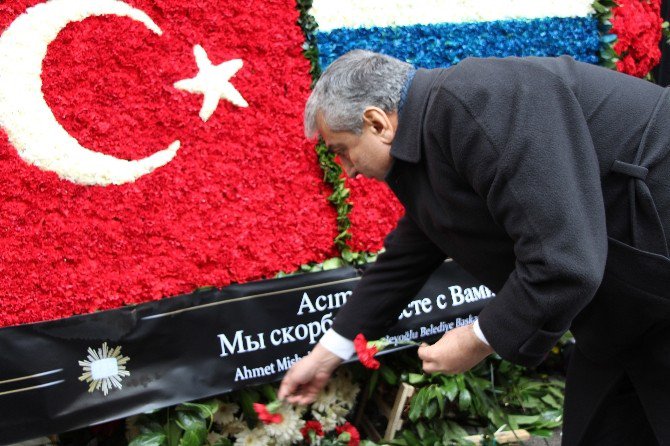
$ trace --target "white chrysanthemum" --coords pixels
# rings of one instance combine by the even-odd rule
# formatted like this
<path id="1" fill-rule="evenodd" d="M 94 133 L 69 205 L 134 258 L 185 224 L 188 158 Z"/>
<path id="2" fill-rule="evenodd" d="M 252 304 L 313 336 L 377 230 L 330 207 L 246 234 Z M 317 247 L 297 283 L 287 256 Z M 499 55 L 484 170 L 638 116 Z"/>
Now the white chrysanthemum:
<path id="1" fill-rule="evenodd" d="M 346 422 L 346 418 L 345 417 L 349 410 L 339 405 L 335 405 L 322 412 L 313 411 L 312 414 L 316 420 L 322 424 L 324 432 L 329 432 L 333 430 L 338 426 Z"/>
<path id="2" fill-rule="evenodd" d="M 302 436 L 300 429 L 305 425 L 305 421 L 301 419 L 300 409 L 296 410 L 289 406 L 283 406 L 276 412 L 282 416 L 282 422 L 268 424 L 264 426 L 267 433 L 276 440 L 277 445 L 290 445 L 302 440 Z"/>
<path id="3" fill-rule="evenodd" d="M 338 373 L 332 382 L 337 400 L 350 409 L 354 406 L 357 396 L 360 391 L 360 387 L 357 383 L 353 381 L 353 378 L 349 372 L 344 370 L 340 373 Z"/>
<path id="4" fill-rule="evenodd" d="M 312 411 L 325 412 L 329 408 L 337 403 L 337 396 L 334 387 L 329 384 L 317 395 L 316 399 L 312 404 Z"/>
<path id="5" fill-rule="evenodd" d="M 214 432 L 210 432 L 207 436 L 207 441 L 209 445 L 213 445 L 214 444 L 221 439 L 225 437 L 224 436 L 218 433 Z"/>
<path id="6" fill-rule="evenodd" d="M 246 429 L 238 434 L 237 433 L 236 440 L 233 446 L 276 446 L 275 440 L 270 437 L 262 426 L 258 426 L 252 430 Z"/>
<path id="7" fill-rule="evenodd" d="M 311 406 L 313 417 L 323 425 L 324 431 L 328 432 L 346 421 L 345 417 L 353 407 L 357 396 L 360 391 L 360 386 L 354 382 L 350 373 L 345 369 L 340 369 L 336 375 L 331 379 Z"/>
<path id="8" fill-rule="evenodd" d="M 219 405 L 219 410 L 215 413 L 213 417 L 213 421 L 218 424 L 223 426 L 232 422 L 235 418 L 235 414 L 240 410 L 238 404 L 221 402 Z"/>
<path id="9" fill-rule="evenodd" d="M 220 427 L 220 433 L 224 436 L 236 436 L 240 433 L 248 429 L 246 423 L 240 419 L 234 418 L 233 420 L 225 424 Z"/>

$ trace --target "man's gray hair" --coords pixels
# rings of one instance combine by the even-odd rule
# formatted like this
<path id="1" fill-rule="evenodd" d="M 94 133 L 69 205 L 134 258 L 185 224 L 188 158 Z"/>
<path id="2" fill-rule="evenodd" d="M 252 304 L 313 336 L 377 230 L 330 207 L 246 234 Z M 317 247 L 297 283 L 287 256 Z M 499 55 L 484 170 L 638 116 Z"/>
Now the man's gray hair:
<path id="1" fill-rule="evenodd" d="M 305 106 L 304 124 L 306 137 L 311 138 L 318 133 L 316 118 L 320 114 L 331 131 L 341 132 L 343 131 L 360 134 L 363 126 L 363 113 L 366 107 L 375 106 L 388 113 L 397 111 L 403 88 L 412 65 L 389 56 L 362 50 L 353 50 L 339 57 L 325 70 L 315 86 Z"/>

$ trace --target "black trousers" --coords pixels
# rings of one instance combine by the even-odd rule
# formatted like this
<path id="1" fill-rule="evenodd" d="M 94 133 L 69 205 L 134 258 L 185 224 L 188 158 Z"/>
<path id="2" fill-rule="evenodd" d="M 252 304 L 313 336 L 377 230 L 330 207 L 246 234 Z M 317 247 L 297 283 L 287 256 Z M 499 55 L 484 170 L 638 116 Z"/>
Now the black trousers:
<path id="1" fill-rule="evenodd" d="M 587 357 L 577 345 L 570 360 L 567 377 L 563 437 L 562 446 L 641 446 L 670 445 L 670 322 L 658 326 L 646 333 L 641 342 L 615 362 L 599 363 Z"/>

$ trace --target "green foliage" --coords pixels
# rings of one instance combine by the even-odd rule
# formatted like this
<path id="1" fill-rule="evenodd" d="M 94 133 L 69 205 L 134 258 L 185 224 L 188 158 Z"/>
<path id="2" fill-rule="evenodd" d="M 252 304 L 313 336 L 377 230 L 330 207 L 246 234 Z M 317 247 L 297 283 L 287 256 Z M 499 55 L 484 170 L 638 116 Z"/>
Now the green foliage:
<path id="1" fill-rule="evenodd" d="M 320 166 L 324 173 L 324 182 L 331 186 L 333 191 L 328 198 L 337 211 L 337 220 L 338 234 L 334 241 L 337 248 L 340 252 L 342 261 L 346 264 L 357 266 L 376 260 L 376 254 L 364 252 L 352 252 L 346 243 L 351 237 L 349 230 L 351 224 L 349 218 L 352 206 L 348 201 L 350 191 L 346 188 L 341 167 L 335 161 L 335 155 L 329 152 L 326 146 L 321 141 L 315 148 Z M 300 13 L 298 23 L 305 37 L 305 43 L 303 53 L 310 63 L 310 73 L 312 77 L 312 87 L 321 75 L 321 69 L 318 58 L 318 50 L 315 33 L 317 28 L 317 23 L 308 11 L 312 5 L 312 0 L 297 0 L 297 7 Z M 308 265 L 307 268 L 313 268 L 318 265 Z M 300 270 L 304 272 L 304 266 Z"/>
<path id="2" fill-rule="evenodd" d="M 219 411 L 219 403 L 214 400 L 195 403 L 185 403 L 178 406 L 138 417 L 134 424 L 139 430 L 140 434 L 131 441 L 128 446 L 200 446 L 207 443 L 206 438 L 211 429 L 214 415 Z"/>
<path id="3" fill-rule="evenodd" d="M 324 173 L 324 181 L 332 187 L 333 191 L 328 200 L 334 205 L 337 210 L 338 235 L 335 239 L 335 244 L 340 251 L 347 249 L 346 241 L 350 238 L 349 232 L 350 222 L 348 216 L 352 206 L 347 201 L 350 192 L 345 186 L 341 168 L 335 161 L 335 155 L 329 152 L 325 144 L 319 143 L 315 149 L 322 169 Z M 310 72 L 313 86 L 321 75 L 321 70 L 318 59 L 318 51 L 315 33 L 318 24 L 308 12 L 312 5 L 312 0 L 297 0 L 297 6 L 300 13 L 298 23 L 302 30 L 305 37 L 304 55 L 310 61 Z M 348 263 L 352 261 L 344 260 Z"/>
<path id="4" fill-rule="evenodd" d="M 299 11 L 300 15 L 297 23 L 301 28 L 306 39 L 304 53 L 305 57 L 310 61 L 311 67 L 310 72 L 314 83 L 319 78 L 321 71 L 318 60 L 318 52 L 315 33 L 317 28 L 317 24 L 314 18 L 309 14 L 309 10 L 312 6 L 312 0 L 297 0 L 297 8 Z"/>
<path id="5" fill-rule="evenodd" d="M 598 0 L 592 4 L 599 22 L 599 30 L 601 42 L 601 48 L 600 53 L 601 65 L 611 69 L 616 69 L 616 63 L 619 59 L 619 55 L 615 52 L 613 47 L 617 39 L 616 35 L 610 33 L 612 26 L 611 22 L 612 14 L 611 9 L 618 4 L 613 0 Z"/>
<path id="6" fill-rule="evenodd" d="M 409 421 L 391 444 L 402 446 L 449 445 L 472 444 L 462 439 L 468 435 L 466 428 L 485 433 L 485 444 L 494 444 L 493 433 L 500 429 L 525 429 L 534 435 L 548 436 L 562 424 L 562 414 L 564 383 L 562 379 L 540 374 L 502 360 L 498 357 L 491 357 L 469 372 L 457 375 L 433 374 L 429 375 L 421 373 L 421 363 L 412 353 L 404 355 L 393 364 L 383 364 L 389 371 L 380 372 L 381 376 L 394 375 L 394 368 L 411 371 L 400 375 L 400 379 L 418 388 L 411 401 L 407 417 Z"/>

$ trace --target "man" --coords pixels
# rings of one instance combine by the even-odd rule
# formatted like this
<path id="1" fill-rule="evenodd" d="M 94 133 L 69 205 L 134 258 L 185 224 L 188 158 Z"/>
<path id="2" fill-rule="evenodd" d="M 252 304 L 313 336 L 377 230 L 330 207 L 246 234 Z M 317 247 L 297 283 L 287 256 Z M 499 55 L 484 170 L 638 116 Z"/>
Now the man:
<path id="1" fill-rule="evenodd" d="M 405 215 L 385 241 L 386 250 L 364 276 L 332 326 L 310 354 L 294 366 L 282 381 L 279 396 L 293 403 L 310 403 L 340 362 L 353 354 L 351 339 L 361 331 L 371 340 L 382 335 L 432 272 L 448 255 L 496 293 L 473 326 L 450 330 L 434 346 L 423 345 L 418 352 L 426 372 L 458 373 L 468 370 L 494 351 L 507 360 L 530 367 L 539 363 L 566 330 L 571 329 L 578 343 L 567 376 L 563 443 L 567 445 L 670 444 L 670 257 L 670 92 L 645 81 L 567 58 L 467 59 L 448 69 L 420 70 L 390 57 L 358 50 L 339 58 L 324 72 L 307 103 L 305 113 L 306 134 L 319 133 L 351 177 L 359 174 L 386 181 L 404 206 Z"/>

